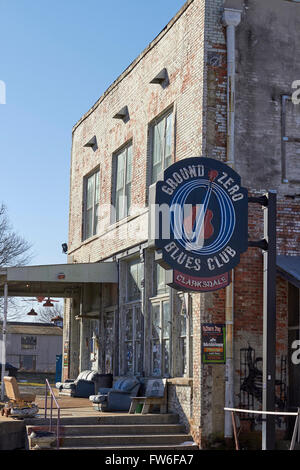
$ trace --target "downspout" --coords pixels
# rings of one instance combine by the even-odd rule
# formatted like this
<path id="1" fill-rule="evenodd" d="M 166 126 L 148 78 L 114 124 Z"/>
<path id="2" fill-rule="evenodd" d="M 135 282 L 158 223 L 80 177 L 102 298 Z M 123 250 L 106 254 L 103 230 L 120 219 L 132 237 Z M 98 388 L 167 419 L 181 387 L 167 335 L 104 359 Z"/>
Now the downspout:
<path id="1" fill-rule="evenodd" d="M 235 51 L 235 28 L 240 23 L 242 11 L 236 9 L 224 8 L 223 23 L 226 27 L 227 59 L 227 154 L 226 163 L 233 169 L 235 165 L 235 148 L 234 144 L 235 128 L 235 74 L 236 70 Z M 226 289 L 225 321 L 226 327 L 226 353 L 225 376 L 225 407 L 234 407 L 234 356 L 233 352 L 234 320 L 234 272 L 232 269 L 231 276 L 231 283 Z M 225 412 L 224 435 L 224 439 L 232 438 L 232 425 L 230 413 Z"/>

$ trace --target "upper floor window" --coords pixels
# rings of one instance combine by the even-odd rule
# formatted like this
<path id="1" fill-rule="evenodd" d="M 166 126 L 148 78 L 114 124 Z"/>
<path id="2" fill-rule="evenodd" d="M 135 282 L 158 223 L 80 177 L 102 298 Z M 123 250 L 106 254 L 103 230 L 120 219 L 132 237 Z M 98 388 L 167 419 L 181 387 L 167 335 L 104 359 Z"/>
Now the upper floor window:
<path id="1" fill-rule="evenodd" d="M 173 138 L 173 128 L 172 124 L 173 120 L 173 114 L 171 110 L 162 117 L 154 122 L 150 129 L 151 149 L 151 184 L 155 183 L 158 179 L 160 173 L 169 166 L 172 162 Z"/>
<path id="2" fill-rule="evenodd" d="M 113 200 L 115 209 L 115 221 L 119 221 L 129 215 L 130 208 L 131 204 L 131 194 L 132 172 L 132 144 L 130 144 L 115 156 L 115 179 Z"/>
<path id="3" fill-rule="evenodd" d="M 98 225 L 98 212 L 100 193 L 100 174 L 99 169 L 92 174 L 86 177 L 85 176 L 84 185 L 84 222 L 83 239 L 86 239 L 96 234 Z"/>

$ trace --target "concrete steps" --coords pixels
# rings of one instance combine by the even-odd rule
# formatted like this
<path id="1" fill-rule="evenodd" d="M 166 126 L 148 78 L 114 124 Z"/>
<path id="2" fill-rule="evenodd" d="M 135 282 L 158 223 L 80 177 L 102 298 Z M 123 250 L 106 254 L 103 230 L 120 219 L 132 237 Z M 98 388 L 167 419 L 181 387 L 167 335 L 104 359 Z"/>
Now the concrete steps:
<path id="1" fill-rule="evenodd" d="M 144 445 L 144 444 L 133 446 L 127 445 L 109 446 L 79 447 L 81 448 L 75 447 L 67 447 L 63 446 L 58 450 L 78 450 L 91 451 L 95 450 L 108 451 L 116 451 L 120 452 L 125 451 L 148 451 L 163 450 L 167 451 L 174 450 L 179 450 L 181 451 L 186 450 L 190 450 L 194 451 L 199 449 L 197 446 L 187 442 L 186 444 L 174 445 Z"/>
<path id="2" fill-rule="evenodd" d="M 98 447 L 107 446 L 119 448 L 122 445 L 134 446 L 143 444 L 144 445 L 178 445 L 186 441 L 190 441 L 192 437 L 182 434 L 166 434 L 140 435 L 132 433 L 133 434 L 124 435 L 116 434 L 107 436 L 103 435 L 85 436 L 68 436 L 64 435 L 62 438 L 62 447 L 71 447 L 75 448 L 88 447 Z"/>
<path id="3" fill-rule="evenodd" d="M 146 450 L 199 449 L 194 444 L 191 436 L 185 432 L 184 426 L 178 423 L 178 416 L 173 414 L 149 414 L 145 415 L 137 414 L 130 415 L 125 413 L 124 415 L 106 415 L 87 417 L 64 417 L 61 419 L 60 434 L 60 450 L 111 450 L 115 449 L 122 450 Z M 33 420 L 26 420 L 27 433 L 34 426 L 39 426 L 45 429 L 49 429 L 45 424 L 45 420 L 41 418 L 37 418 Z M 56 425 L 56 419 L 53 419 L 53 424 Z M 56 430 L 55 425 L 53 430 Z"/>
<path id="4" fill-rule="evenodd" d="M 184 426 L 179 424 L 160 424 L 159 426 L 155 424 L 120 424 L 116 425 L 65 425 L 63 428 L 63 432 L 65 436 L 96 436 L 129 435 L 145 435 L 168 434 L 175 434 L 184 433 Z"/>
<path id="5" fill-rule="evenodd" d="M 139 414 L 116 414 L 112 415 L 108 414 L 102 414 L 98 416 L 79 416 L 61 417 L 60 422 L 61 426 L 72 425 L 111 425 L 134 424 L 177 424 L 179 420 L 178 414 L 149 414 L 145 415 Z M 41 417 L 34 418 L 28 418 L 24 419 L 25 425 L 34 425 L 38 426 L 47 424 L 49 421 L 49 417 L 46 422 L 45 419 Z M 58 422 L 55 416 L 51 421 L 55 424 Z"/>

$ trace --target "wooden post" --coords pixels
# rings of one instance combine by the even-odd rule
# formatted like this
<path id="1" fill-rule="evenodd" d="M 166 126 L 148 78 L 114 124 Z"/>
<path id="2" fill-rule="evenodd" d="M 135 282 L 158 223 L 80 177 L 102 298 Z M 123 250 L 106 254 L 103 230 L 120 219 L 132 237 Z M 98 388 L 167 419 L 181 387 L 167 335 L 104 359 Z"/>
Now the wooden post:
<path id="1" fill-rule="evenodd" d="M 234 434 L 235 444 L 236 450 L 240 450 L 239 445 L 239 443 L 237 433 L 237 429 L 235 417 L 234 411 L 231 411 L 232 422 Z"/>

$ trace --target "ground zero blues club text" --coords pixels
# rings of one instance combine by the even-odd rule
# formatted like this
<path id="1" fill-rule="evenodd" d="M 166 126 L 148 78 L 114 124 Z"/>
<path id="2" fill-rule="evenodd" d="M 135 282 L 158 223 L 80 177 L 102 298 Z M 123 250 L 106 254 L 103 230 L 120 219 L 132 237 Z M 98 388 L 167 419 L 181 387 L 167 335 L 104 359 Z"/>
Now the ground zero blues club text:
<path id="1" fill-rule="evenodd" d="M 194 279 L 194 287 L 198 278 L 202 278 L 197 285 L 208 286 L 209 291 L 214 284 L 216 289 L 225 286 L 212 280 L 226 273 L 239 263 L 241 253 L 248 249 L 248 194 L 246 189 L 241 186 L 240 176 L 233 170 L 222 162 L 210 158 L 194 157 L 184 159 L 175 163 L 164 171 L 163 180 L 157 182 L 155 186 L 155 198 L 152 202 L 150 224 L 156 248 L 161 253 L 163 265 L 175 271 L 176 278 L 181 280 L 181 284 L 191 284 L 189 276 Z"/>

